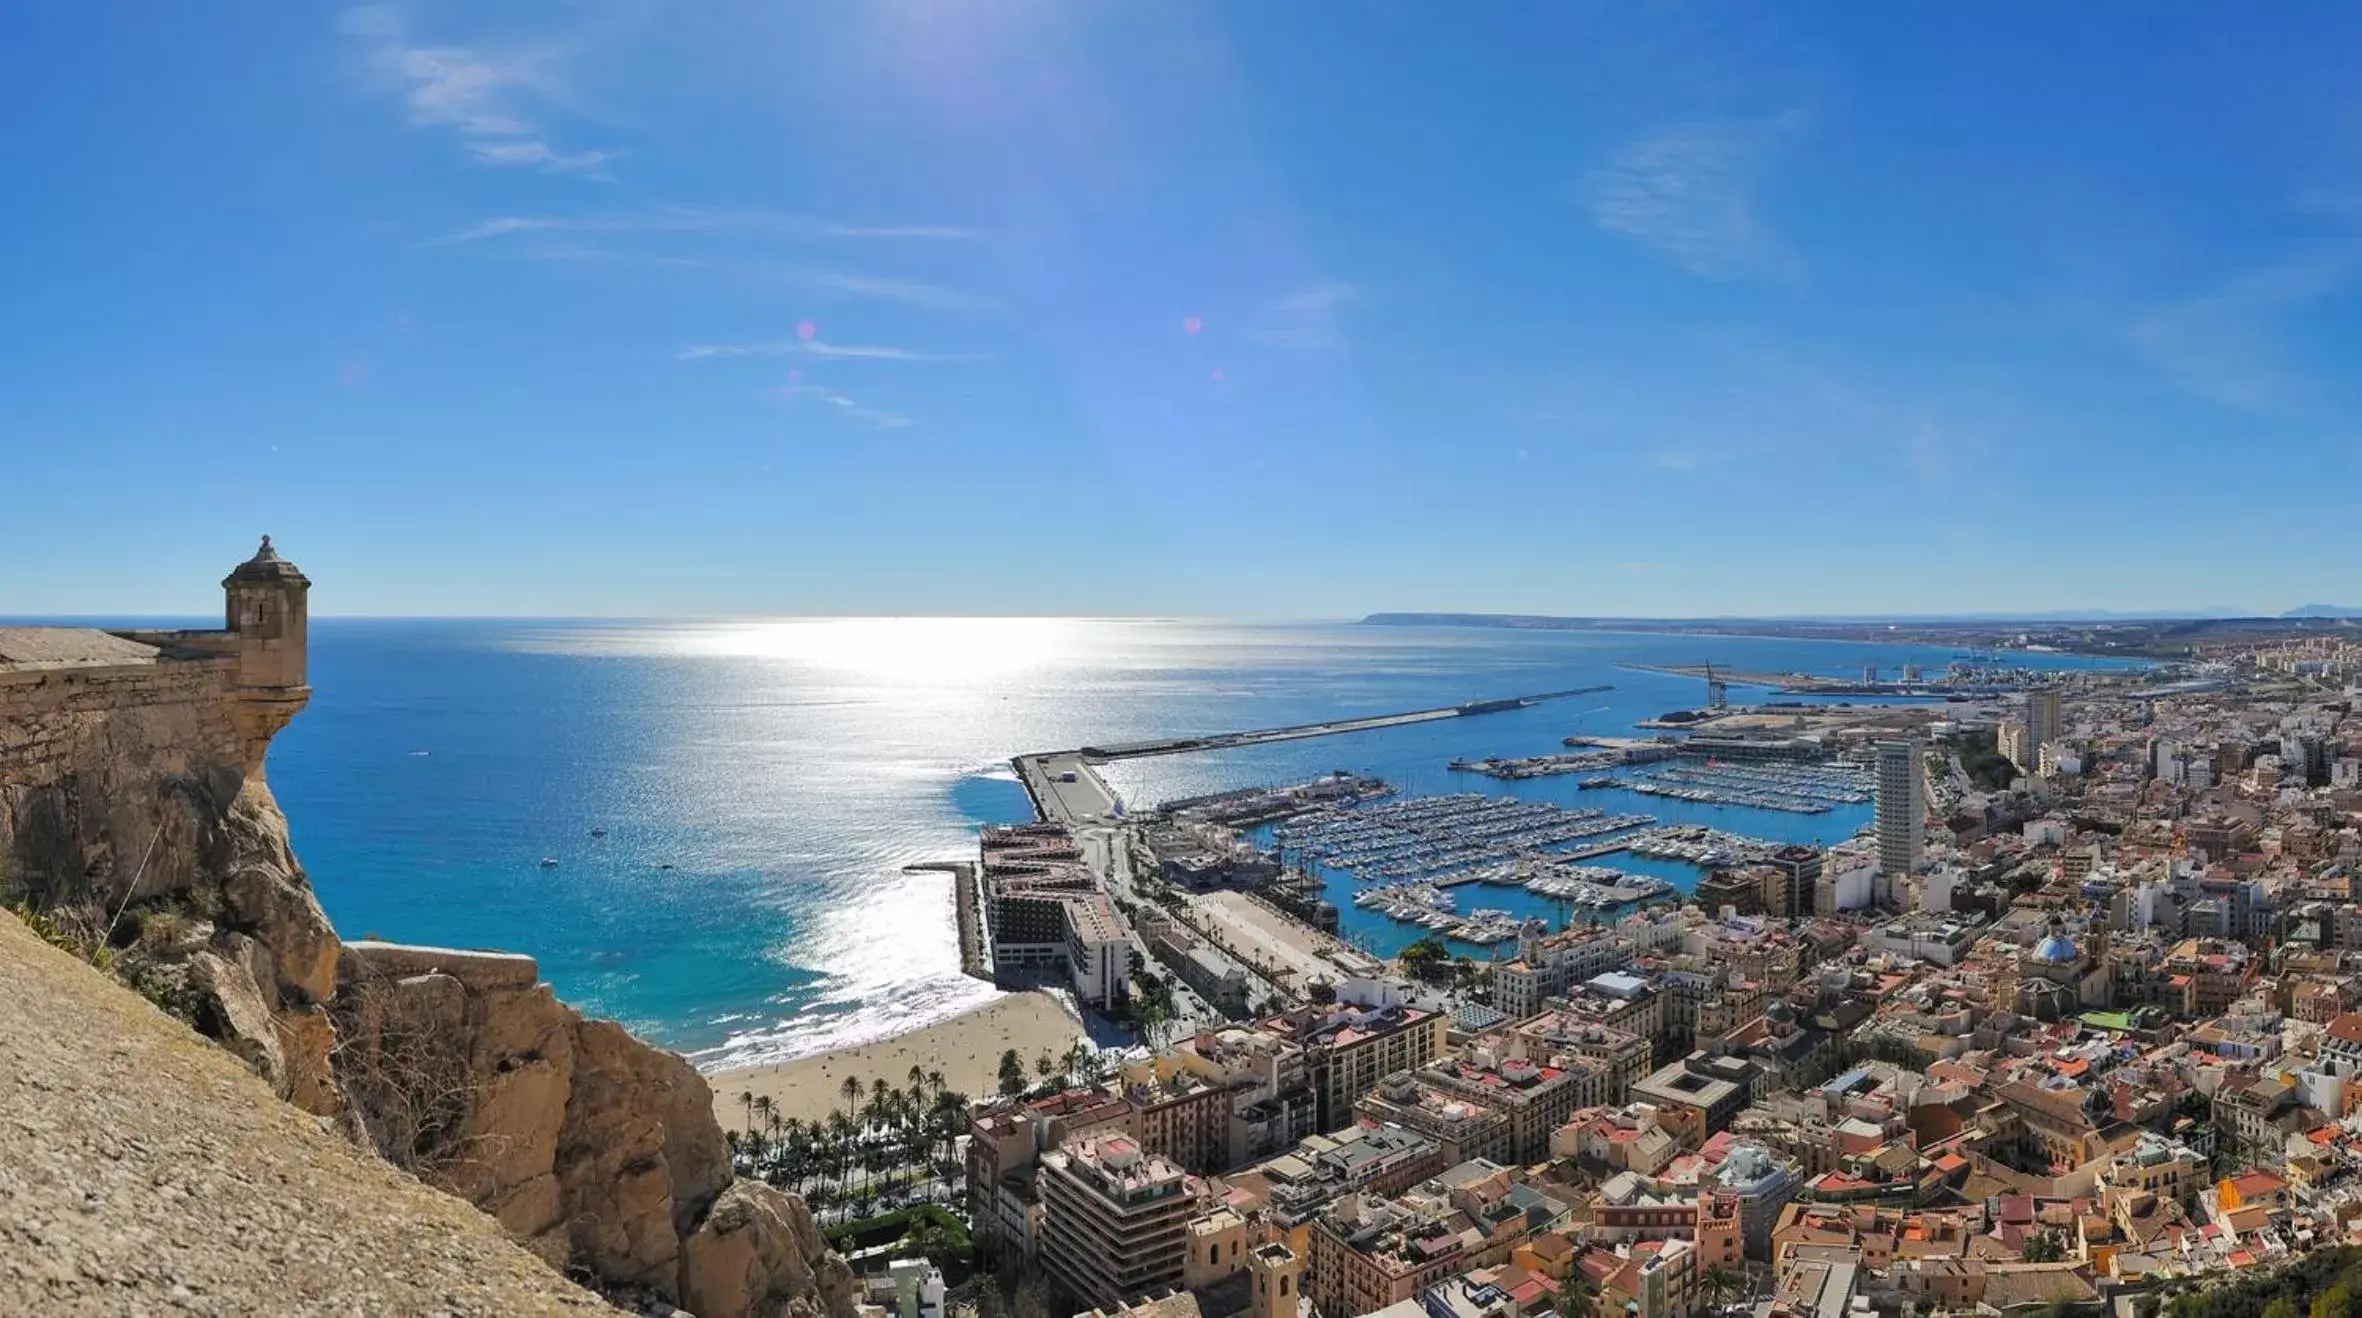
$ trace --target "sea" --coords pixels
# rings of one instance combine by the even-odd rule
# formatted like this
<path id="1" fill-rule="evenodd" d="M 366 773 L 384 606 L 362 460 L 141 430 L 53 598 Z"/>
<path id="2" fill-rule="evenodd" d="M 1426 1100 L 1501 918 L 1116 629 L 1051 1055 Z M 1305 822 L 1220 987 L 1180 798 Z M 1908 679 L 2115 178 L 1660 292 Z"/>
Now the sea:
<path id="1" fill-rule="evenodd" d="M 1105 773 L 1128 807 L 1343 770 L 1380 776 L 1409 796 L 1471 791 L 1638 813 L 1772 839 L 1831 843 L 1861 828 L 1869 806 L 1804 815 L 1579 789 L 1573 776 L 1505 783 L 1449 770 L 1453 758 L 1553 753 L 1568 734 L 1632 735 L 1634 721 L 1703 703 L 1702 682 L 1623 667 L 1707 662 L 1734 670 L 1859 676 L 1864 664 L 1942 666 L 1965 652 L 1939 647 L 1733 637 L 1174 620 L 850 618 L 693 621 L 314 620 L 311 633 L 312 705 L 275 741 L 267 771 L 318 897 L 345 936 L 531 953 L 561 996 L 717 1068 L 779 1061 L 936 1022 L 995 997 L 993 988 L 960 974 L 950 878 L 906 866 L 971 857 L 980 826 L 1033 818 L 1007 760 L 1018 752 L 1305 723 L 1598 685 L 1614 689 L 1507 712 L 1235 750 L 1116 762 Z M 1351 905 L 1349 884 L 1337 893 L 1348 937 L 1388 954 L 1424 932 Z M 1617 855 L 1594 862 L 1696 884 L 1694 867 Z M 1491 887 L 1463 900 L 1552 917 L 1552 903 Z M 2104 661 L 2030 654 L 2021 663 L 2060 668 Z M 1773 698 L 1735 686 L 1734 700 Z"/>

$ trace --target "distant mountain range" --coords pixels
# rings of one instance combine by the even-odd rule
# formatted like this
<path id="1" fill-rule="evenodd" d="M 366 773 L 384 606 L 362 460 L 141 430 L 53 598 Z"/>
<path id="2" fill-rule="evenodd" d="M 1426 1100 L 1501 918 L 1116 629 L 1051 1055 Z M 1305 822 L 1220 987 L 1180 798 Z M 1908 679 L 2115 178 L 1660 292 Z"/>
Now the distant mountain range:
<path id="1" fill-rule="evenodd" d="M 2362 618 L 2362 608 L 2319 604 L 2307 604 L 2282 614 L 2282 618 L 2317 618 L 2340 619 Z"/>

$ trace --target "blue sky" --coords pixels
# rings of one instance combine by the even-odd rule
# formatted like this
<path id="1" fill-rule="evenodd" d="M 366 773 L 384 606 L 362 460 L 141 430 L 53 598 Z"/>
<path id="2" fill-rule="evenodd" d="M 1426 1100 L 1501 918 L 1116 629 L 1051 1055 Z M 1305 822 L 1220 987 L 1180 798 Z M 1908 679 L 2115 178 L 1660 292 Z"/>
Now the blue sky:
<path id="1" fill-rule="evenodd" d="M 11 15 L 0 51 L 0 298 L 0 613 L 205 611 L 221 573 L 266 529 L 317 580 L 316 608 L 337 614 L 1130 613 L 1305 617 L 1415 608 L 1658 615 L 2362 604 L 2362 11 L 2338 5 L 1768 5 L 1010 4 L 32 6 Z"/>

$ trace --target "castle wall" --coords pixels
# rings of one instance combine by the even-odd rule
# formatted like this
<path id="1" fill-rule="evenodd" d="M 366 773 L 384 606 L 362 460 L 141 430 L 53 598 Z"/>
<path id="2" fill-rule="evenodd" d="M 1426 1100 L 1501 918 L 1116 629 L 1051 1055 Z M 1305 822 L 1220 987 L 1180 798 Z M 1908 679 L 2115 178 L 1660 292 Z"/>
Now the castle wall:
<path id="1" fill-rule="evenodd" d="M 104 771 L 131 777 L 238 765 L 241 747 L 229 697 L 237 661 L 227 658 L 66 669 L 0 670 L 0 787 L 43 786 L 75 772 Z"/>
<path id="2" fill-rule="evenodd" d="M 242 741 L 230 692 L 237 670 L 235 659 L 223 658 L 63 669 L 0 669 L 0 887 L 43 904 L 94 903 L 113 909 L 126 899 L 172 892 L 198 882 L 207 827 L 221 818 L 243 784 Z"/>

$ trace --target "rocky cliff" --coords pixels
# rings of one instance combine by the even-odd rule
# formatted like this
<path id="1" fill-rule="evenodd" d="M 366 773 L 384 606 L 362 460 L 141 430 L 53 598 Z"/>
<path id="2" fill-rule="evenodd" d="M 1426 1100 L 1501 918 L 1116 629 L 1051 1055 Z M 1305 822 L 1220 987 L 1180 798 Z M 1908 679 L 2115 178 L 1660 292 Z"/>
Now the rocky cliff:
<path id="1" fill-rule="evenodd" d="M 617 1312 L 607 1302 L 558 1275 L 508 1239 L 495 1221 L 449 1195 L 437 1193 L 274 1096 L 235 1057 L 0 913 L 0 1159 L 0 1314 L 42 1315 L 175 1313 L 196 1315 L 445 1314 L 482 1318 Z"/>
<path id="2" fill-rule="evenodd" d="M 554 998 L 531 958 L 339 940 L 290 848 L 284 819 L 254 764 L 254 748 L 222 710 L 215 664 L 127 663 L 110 654 L 108 669 L 0 671 L 0 904 L 17 905 L 55 943 L 76 949 L 235 1054 L 282 1099 L 331 1123 L 391 1162 L 483 1209 L 545 1262 L 604 1291 L 676 1302 L 704 1317 L 852 1314 L 854 1285 L 842 1261 L 827 1251 L 801 1201 L 765 1185 L 736 1182 L 706 1084 L 681 1058 L 639 1042 L 614 1023 L 585 1019 Z M 103 1050 L 111 1040 L 96 1032 L 81 1045 Z"/>

